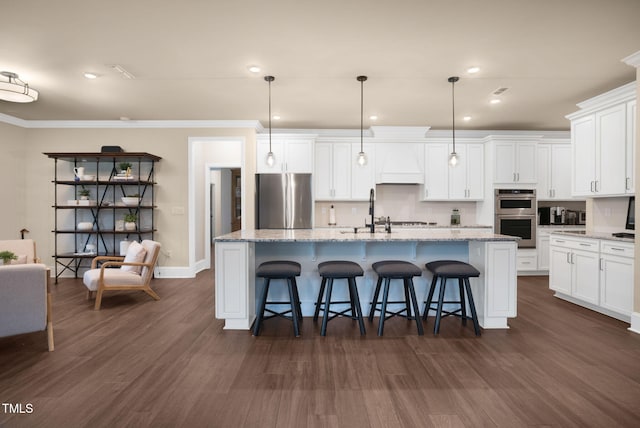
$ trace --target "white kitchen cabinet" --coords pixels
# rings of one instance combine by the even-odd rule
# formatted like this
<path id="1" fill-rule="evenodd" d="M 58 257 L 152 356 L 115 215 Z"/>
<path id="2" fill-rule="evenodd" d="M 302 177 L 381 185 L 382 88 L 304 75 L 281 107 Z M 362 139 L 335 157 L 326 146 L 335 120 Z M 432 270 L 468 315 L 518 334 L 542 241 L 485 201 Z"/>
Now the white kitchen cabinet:
<path id="1" fill-rule="evenodd" d="M 273 166 L 268 166 L 266 162 L 266 158 L 269 151 L 269 138 L 261 136 L 258 138 L 256 146 L 256 173 L 312 173 L 314 165 L 313 157 L 314 153 L 314 138 L 292 138 L 288 136 L 272 136 L 271 149 L 275 157 L 275 162 Z"/>
<path id="2" fill-rule="evenodd" d="M 550 234 L 557 230 L 565 232 L 570 231 L 577 231 L 584 230 L 584 226 L 551 228 L 538 226 L 536 233 L 536 245 L 538 269 L 540 271 L 549 271 L 550 267 Z"/>
<path id="3" fill-rule="evenodd" d="M 633 281 L 634 259 L 634 248 L 633 244 L 613 241 L 601 241 L 600 253 L 601 257 L 600 262 L 600 305 L 604 308 L 615 312 L 627 317 L 630 317 L 633 310 Z"/>
<path id="4" fill-rule="evenodd" d="M 599 263 L 598 243 L 579 243 L 586 249 L 574 249 L 571 254 L 570 261 L 572 265 L 572 296 L 590 303 L 598 305 L 599 301 L 599 277 L 598 273 Z"/>
<path id="5" fill-rule="evenodd" d="M 367 158 L 367 162 L 364 166 L 357 163 L 357 157 L 361 148 L 360 143 L 351 143 L 351 151 L 350 155 L 351 169 L 351 200 L 356 200 L 369 201 L 370 189 L 375 188 L 375 163 L 376 159 L 375 148 L 374 144 L 366 143 L 362 146 Z"/>
<path id="6" fill-rule="evenodd" d="M 537 271 L 537 253 L 536 249 L 528 249 L 518 249 L 517 254 L 517 268 L 518 272 Z"/>
<path id="7" fill-rule="evenodd" d="M 536 245 L 538 270 L 547 271 L 549 270 L 550 256 L 550 232 L 539 229 L 537 231 L 537 240 Z"/>
<path id="8" fill-rule="evenodd" d="M 634 100 L 627 103 L 627 123 L 626 130 L 627 128 L 626 145 L 626 170 L 625 189 L 627 194 L 635 194 L 635 149 L 636 129 L 637 107 L 637 101 Z"/>
<path id="9" fill-rule="evenodd" d="M 456 150 L 459 161 L 456 167 L 451 167 L 448 162 L 449 156 L 452 150 L 452 145 L 444 143 L 426 143 L 425 148 L 425 171 L 423 191 L 423 200 L 458 200 L 467 201 L 484 199 L 484 144 L 456 144 Z"/>
<path id="10" fill-rule="evenodd" d="M 424 184 L 422 188 L 422 200 L 449 200 L 449 171 L 450 167 L 448 161 L 450 152 L 448 143 L 427 143 L 425 146 L 425 169 Z"/>
<path id="11" fill-rule="evenodd" d="M 553 290 L 567 295 L 571 295 L 572 283 L 572 267 L 570 260 L 571 249 L 563 244 L 566 242 L 563 240 L 557 240 L 556 245 L 550 245 L 549 249 L 550 259 L 549 287 Z"/>
<path id="12" fill-rule="evenodd" d="M 572 196 L 605 197 L 617 196 L 634 193 L 635 161 L 634 157 L 635 131 L 635 82 L 624 86 L 578 104 L 582 110 L 567 116 L 571 121 L 572 155 L 573 165 Z"/>
<path id="13" fill-rule="evenodd" d="M 449 168 L 449 198 L 452 200 L 482 200 L 484 197 L 484 148 L 483 144 L 458 144 L 456 150 L 459 155 L 459 162 L 457 166 Z"/>
<path id="14" fill-rule="evenodd" d="M 316 200 L 348 200 L 351 196 L 351 155 L 351 143 L 332 143 L 320 142 L 315 144 L 314 194 Z"/>
<path id="15" fill-rule="evenodd" d="M 538 144 L 537 163 L 538 163 L 537 172 L 538 181 L 537 188 L 537 198 L 539 201 L 548 200 L 564 200 L 571 199 L 571 143 L 561 144 Z"/>
<path id="16" fill-rule="evenodd" d="M 600 160 L 596 164 L 596 175 L 594 189 L 596 194 L 610 195 L 625 194 L 626 172 L 626 104 L 621 104 L 596 113 L 596 154 Z"/>
<path id="17" fill-rule="evenodd" d="M 550 245 L 550 267 L 549 284 L 550 288 L 558 292 L 591 304 L 597 305 L 599 301 L 599 244 L 597 240 L 574 238 L 567 239 L 552 234 Z"/>
<path id="18" fill-rule="evenodd" d="M 596 166 L 596 152 L 595 115 L 589 115 L 572 121 L 571 126 L 572 150 L 572 169 L 573 173 L 572 186 L 572 196 L 593 196 Z"/>
<path id="19" fill-rule="evenodd" d="M 343 200 L 368 200 L 370 189 L 375 187 L 374 162 L 374 148 L 371 144 L 363 146 L 368 159 L 367 164 L 362 166 L 357 164 L 357 155 L 360 150 L 360 144 L 345 142 L 316 142 L 315 147 L 314 192 L 316 200 L 338 201 Z"/>
<path id="20" fill-rule="evenodd" d="M 537 165 L 536 159 L 537 151 L 537 144 L 533 142 L 496 142 L 494 145 L 494 183 L 507 184 L 534 184 L 538 181 L 536 171 Z"/>

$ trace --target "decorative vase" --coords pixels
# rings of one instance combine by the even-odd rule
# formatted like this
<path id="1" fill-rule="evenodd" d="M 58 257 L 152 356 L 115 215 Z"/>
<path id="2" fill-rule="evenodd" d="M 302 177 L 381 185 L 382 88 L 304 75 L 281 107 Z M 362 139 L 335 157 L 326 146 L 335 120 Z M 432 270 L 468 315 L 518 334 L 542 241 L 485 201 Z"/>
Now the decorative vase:
<path id="1" fill-rule="evenodd" d="M 136 223 L 134 222 L 125 222 L 124 226 L 126 231 L 135 231 L 136 229 Z"/>

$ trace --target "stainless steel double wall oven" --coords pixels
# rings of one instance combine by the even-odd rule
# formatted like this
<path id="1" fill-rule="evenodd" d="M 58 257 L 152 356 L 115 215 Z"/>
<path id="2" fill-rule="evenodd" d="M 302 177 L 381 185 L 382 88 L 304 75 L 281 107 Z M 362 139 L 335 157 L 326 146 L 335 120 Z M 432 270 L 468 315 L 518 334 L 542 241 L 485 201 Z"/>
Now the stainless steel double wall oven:
<path id="1" fill-rule="evenodd" d="M 518 248 L 536 248 L 536 240 L 537 206 L 535 189 L 495 189 L 495 225 L 494 229 L 496 233 L 501 234 L 520 237 L 518 244 Z"/>

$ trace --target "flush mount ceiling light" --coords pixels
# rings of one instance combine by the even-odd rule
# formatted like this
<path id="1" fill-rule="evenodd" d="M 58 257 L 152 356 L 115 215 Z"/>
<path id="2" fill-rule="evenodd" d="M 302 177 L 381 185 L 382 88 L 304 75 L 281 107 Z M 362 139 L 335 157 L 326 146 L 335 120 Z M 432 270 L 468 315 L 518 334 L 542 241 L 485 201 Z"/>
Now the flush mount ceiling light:
<path id="1" fill-rule="evenodd" d="M 377 115 L 373 115 L 369 116 L 369 119 L 373 121 L 375 121 L 379 118 L 378 117 Z"/>
<path id="2" fill-rule="evenodd" d="M 464 116 L 463 119 L 465 121 L 469 121 L 473 118 L 470 116 Z"/>
<path id="3" fill-rule="evenodd" d="M 360 136 L 360 144 L 361 142 L 360 152 L 358 153 L 357 160 L 358 165 L 363 166 L 367 164 L 367 158 L 365 153 L 363 150 L 363 83 L 367 80 L 367 76 L 357 76 L 357 80 L 361 83 L 361 113 Z"/>
<path id="4" fill-rule="evenodd" d="M 251 65 L 247 66 L 248 71 L 250 71 L 252 73 L 258 73 L 262 70 L 261 69 L 259 66 L 255 65 Z"/>
<path id="5" fill-rule="evenodd" d="M 87 72 L 83 73 L 83 76 L 88 79 L 95 79 L 99 76 L 95 73 L 90 72 Z"/>
<path id="6" fill-rule="evenodd" d="M 495 98 L 490 100 L 490 104 L 497 104 L 501 103 L 501 100 L 497 98 Z"/>
<path id="7" fill-rule="evenodd" d="M 27 103 L 35 101 L 38 99 L 38 93 L 35 89 L 30 88 L 28 84 L 19 79 L 18 74 L 6 71 L 1 71 L 0 75 L 8 79 L 5 81 L 0 81 L 0 99 L 7 101 L 21 103 Z"/>
<path id="8" fill-rule="evenodd" d="M 467 72 L 470 74 L 474 74 L 480 71 L 480 68 L 476 66 L 472 66 L 467 69 Z"/>
<path id="9" fill-rule="evenodd" d="M 453 149 L 449 157 L 449 162 L 450 166 L 455 167 L 458 163 L 458 156 L 456 152 L 455 145 L 455 103 L 454 88 L 455 84 L 460 78 L 456 76 L 448 77 L 448 82 L 452 83 L 452 135 Z"/>
<path id="10" fill-rule="evenodd" d="M 272 118 L 271 109 L 271 82 L 275 80 L 275 76 L 264 76 L 264 80 L 268 82 L 269 92 L 268 102 L 269 118 L 269 151 L 266 158 L 266 164 L 271 168 L 275 163 L 275 157 L 272 151 L 272 129 L 271 122 Z"/>

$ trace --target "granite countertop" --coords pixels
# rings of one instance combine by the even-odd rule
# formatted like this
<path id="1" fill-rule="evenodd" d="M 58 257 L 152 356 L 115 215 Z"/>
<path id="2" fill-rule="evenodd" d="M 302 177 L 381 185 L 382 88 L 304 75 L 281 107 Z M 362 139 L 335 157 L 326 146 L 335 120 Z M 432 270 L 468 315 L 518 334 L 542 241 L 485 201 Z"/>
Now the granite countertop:
<path id="1" fill-rule="evenodd" d="M 399 230 L 406 229 L 491 229 L 494 227 L 490 225 L 472 224 L 457 225 L 437 224 L 392 224 L 392 230 L 401 229 Z M 318 226 L 314 229 L 336 229 L 353 230 L 354 226 L 342 225 L 328 225 L 326 226 Z M 376 224 L 376 228 L 383 230 L 384 228 L 384 224 Z M 366 228 L 363 226 L 358 226 L 358 230 L 362 231 Z"/>
<path id="2" fill-rule="evenodd" d="M 537 225 L 538 228 L 547 229 L 561 230 L 564 229 L 578 229 L 583 230 L 587 227 L 584 225 Z"/>
<path id="3" fill-rule="evenodd" d="M 466 231 L 462 228 L 453 230 L 423 229 L 404 229 L 396 228 L 390 233 L 380 231 L 373 234 L 362 229 L 357 232 L 325 228 L 314 229 L 273 230 L 269 229 L 255 230 L 243 230 L 216 237 L 213 241 L 220 242 L 404 242 L 472 241 L 516 241 L 520 239 L 512 236 L 494 234 L 491 230 L 483 231 L 472 230 Z"/>
<path id="4" fill-rule="evenodd" d="M 636 239 L 632 238 L 616 237 L 611 234 L 613 233 L 601 232 L 587 232 L 586 230 L 582 231 L 568 231 L 556 230 L 552 232 L 555 235 L 561 235 L 569 237 L 574 237 L 595 239 L 604 240 L 608 240 L 621 242 L 634 243 Z"/>

